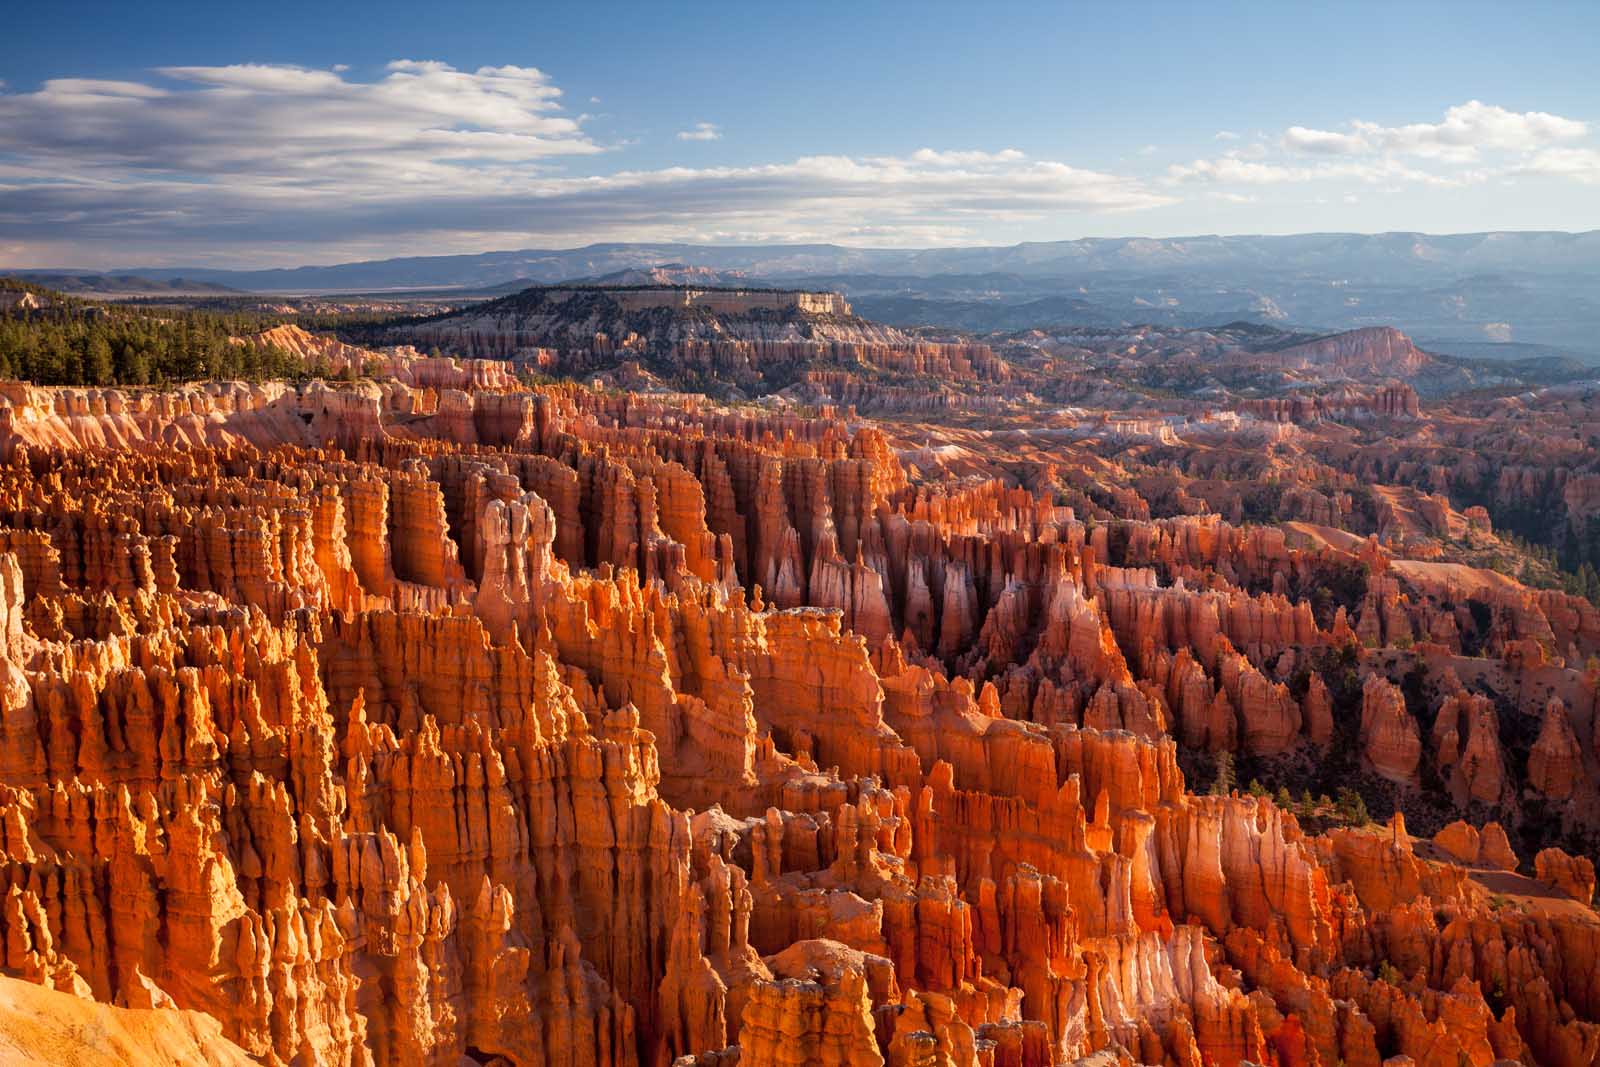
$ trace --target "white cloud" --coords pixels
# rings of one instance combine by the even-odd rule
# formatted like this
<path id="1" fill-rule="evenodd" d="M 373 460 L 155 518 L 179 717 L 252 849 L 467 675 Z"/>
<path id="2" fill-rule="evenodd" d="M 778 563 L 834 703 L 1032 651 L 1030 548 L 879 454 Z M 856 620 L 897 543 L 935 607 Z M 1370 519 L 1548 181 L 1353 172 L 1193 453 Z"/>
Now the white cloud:
<path id="1" fill-rule="evenodd" d="M 1210 182 L 1224 184 L 1269 185 L 1323 181 L 1357 181 L 1365 183 L 1400 181 L 1442 186 L 1460 185 L 1483 180 L 1480 174 L 1448 176 L 1411 168 L 1393 160 L 1326 162 L 1308 166 L 1252 161 L 1227 156 L 1217 159 L 1197 159 L 1188 164 L 1174 164 L 1167 168 L 1167 181 L 1173 183 Z"/>
<path id="2" fill-rule="evenodd" d="M 1591 149 L 1570 144 L 1589 135 L 1587 123 L 1544 112 L 1514 112 L 1474 100 L 1447 110 L 1441 122 L 1390 126 L 1354 119 L 1343 131 L 1290 126 L 1276 140 L 1278 159 L 1262 142 L 1224 152 L 1222 157 L 1169 165 L 1165 179 L 1172 184 L 1199 182 L 1241 185 L 1266 185 L 1313 182 L 1358 182 L 1362 184 L 1452 186 L 1474 185 L 1515 174 L 1538 173 L 1582 181 L 1598 180 L 1597 154 Z M 1305 161 L 1308 156 L 1334 157 L 1316 162 Z"/>
<path id="3" fill-rule="evenodd" d="M 1600 151 L 1592 148 L 1548 148 L 1532 156 L 1517 171 L 1522 173 L 1570 178 L 1584 182 L 1600 182 Z"/>
<path id="4" fill-rule="evenodd" d="M 177 80 L 205 85 L 265 93 L 334 93 L 346 84 L 338 72 L 278 65 L 241 64 L 221 67 L 179 66 L 160 68 L 159 73 Z"/>
<path id="5" fill-rule="evenodd" d="M 141 82 L 54 79 L 35 92 L 0 95 L 0 152 L 58 168 L 66 181 L 219 180 L 224 174 L 284 193 L 340 183 L 356 198 L 393 182 L 450 181 L 485 163 L 521 165 L 552 156 L 600 152 L 575 119 L 560 114 L 559 91 L 535 68 L 501 67 L 458 72 L 445 64 L 398 61 L 376 82 L 351 81 L 334 71 L 274 65 L 163 68 L 158 74 L 180 85 L 174 89 Z"/>
<path id="6" fill-rule="evenodd" d="M 713 141 L 721 139 L 722 134 L 718 125 L 708 122 L 698 122 L 691 129 L 679 131 L 676 136 L 679 141 Z"/>
<path id="7" fill-rule="evenodd" d="M 982 151 L 939 151 L 928 148 L 922 148 L 913 153 L 910 158 L 914 163 L 944 166 L 978 165 L 1015 162 L 1025 158 L 1022 152 L 1009 148 L 993 153 Z"/>
<path id="8" fill-rule="evenodd" d="M 1292 126 L 1284 134 L 1282 139 L 1285 147 L 1297 151 L 1324 154 L 1356 154 L 1370 151 L 1370 146 L 1359 136 Z"/>
<path id="9" fill-rule="evenodd" d="M 1527 151 L 1555 143 L 1580 139 L 1588 135 L 1587 123 L 1543 112 L 1516 112 L 1474 100 L 1448 109 L 1442 122 L 1388 126 L 1356 119 L 1349 124 L 1351 132 L 1345 133 L 1292 126 L 1283 134 L 1284 147 L 1300 152 L 1350 154 L 1397 153 L 1454 162 L 1471 162 L 1483 151 Z"/>
<path id="10" fill-rule="evenodd" d="M 601 142 L 589 132 L 587 117 L 564 109 L 561 89 L 537 68 L 509 66 L 459 70 L 439 61 L 400 59 L 375 76 L 273 64 L 168 67 L 141 79 L 54 78 L 31 92 L 0 92 L 0 248 L 62 248 L 76 265 L 230 255 L 278 261 L 610 240 L 831 241 L 902 245 L 951 244 L 1061 230 L 1065 219 L 1165 207 L 1188 197 L 1221 205 L 1284 201 L 1291 187 L 1310 183 L 1319 200 L 1341 204 L 1362 190 L 1460 186 L 1536 175 L 1567 182 L 1600 183 L 1600 158 L 1584 122 L 1542 112 L 1513 112 L 1474 101 L 1448 110 L 1440 122 L 1390 126 L 1357 120 L 1330 131 L 1295 125 L 1273 135 L 1216 131 L 1216 157 L 1172 163 L 1155 182 L 1028 156 L 1019 149 L 922 148 L 905 155 L 812 155 L 735 167 L 605 168 L 629 141 Z M 718 140 L 723 130 L 701 121 L 675 135 L 685 142 Z"/>
<path id="11" fill-rule="evenodd" d="M 147 81 L 56 80 L 31 93 L 0 95 L 0 240 L 37 248 L 49 241 L 106 259 L 204 257 L 222 249 L 263 259 L 344 253 L 373 254 L 605 240 L 723 240 L 735 235 L 787 234 L 796 239 L 908 243 L 936 238 L 946 243 L 976 240 L 1003 226 L 1025 231 L 1075 215 L 1133 211 L 1174 203 L 1174 196 L 1130 177 L 1027 156 L 1015 148 L 983 151 L 925 148 L 904 156 L 812 156 L 738 167 L 672 167 L 585 173 L 564 166 L 606 151 L 561 104 L 561 90 L 535 68 L 487 67 L 465 72 L 434 61 L 398 60 L 370 81 L 328 70 L 269 65 L 165 68 Z"/>
<path id="12" fill-rule="evenodd" d="M 160 88 L 136 82 L 92 79 L 63 78 L 46 81 L 33 97 L 61 107 L 71 107 L 75 105 L 105 104 L 118 99 L 140 100 L 168 97 L 170 93 Z M 6 100 L 26 99 L 26 96 L 13 96 Z"/>
<path id="13" fill-rule="evenodd" d="M 1168 181 L 1179 182 L 1208 181 L 1226 183 L 1259 184 L 1274 184 L 1296 179 L 1297 171 L 1286 167 L 1242 160 L 1234 157 L 1224 157 L 1216 159 L 1197 159 L 1188 164 L 1172 164 L 1167 171 Z"/>

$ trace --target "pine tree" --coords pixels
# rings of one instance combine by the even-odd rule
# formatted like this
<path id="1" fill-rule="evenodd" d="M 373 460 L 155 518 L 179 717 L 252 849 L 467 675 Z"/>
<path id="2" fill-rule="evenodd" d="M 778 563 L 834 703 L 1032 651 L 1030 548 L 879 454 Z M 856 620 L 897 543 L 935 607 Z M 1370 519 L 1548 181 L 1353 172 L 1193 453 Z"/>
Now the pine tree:
<path id="1" fill-rule="evenodd" d="M 1355 790 L 1349 787 L 1342 787 L 1339 792 L 1338 807 L 1345 820 L 1355 825 L 1364 826 L 1372 821 L 1363 796 Z"/>
<path id="2" fill-rule="evenodd" d="M 96 331 L 89 336 L 85 348 L 85 375 L 93 385 L 108 386 L 118 383 L 113 356 L 109 341 L 103 333 Z"/>
<path id="3" fill-rule="evenodd" d="M 1236 783 L 1233 756 L 1228 750 L 1218 753 L 1215 761 L 1216 775 L 1210 790 L 1212 795 L 1223 796 L 1229 795 L 1233 790 Z"/>

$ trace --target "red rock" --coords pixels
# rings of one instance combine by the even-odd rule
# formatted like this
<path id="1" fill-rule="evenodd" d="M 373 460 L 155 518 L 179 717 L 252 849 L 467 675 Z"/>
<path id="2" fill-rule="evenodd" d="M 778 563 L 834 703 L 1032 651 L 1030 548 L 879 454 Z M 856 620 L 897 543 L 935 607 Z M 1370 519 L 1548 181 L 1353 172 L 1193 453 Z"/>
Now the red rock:
<path id="1" fill-rule="evenodd" d="M 1535 876 L 1541 881 L 1556 887 L 1580 903 L 1587 905 L 1592 902 L 1596 883 L 1594 863 L 1588 858 L 1581 856 L 1571 856 L 1559 849 L 1549 848 L 1538 853 L 1535 858 Z"/>
<path id="2" fill-rule="evenodd" d="M 1449 695 L 1438 713 L 1432 732 L 1435 760 L 1441 771 L 1449 772 L 1452 782 L 1463 797 L 1490 805 L 1498 805 L 1505 789 L 1505 766 L 1499 740 L 1499 723 L 1492 704 L 1486 697 L 1467 694 L 1463 691 Z"/>
<path id="3" fill-rule="evenodd" d="M 1517 810 L 1494 713 L 1448 670 L 1475 686 L 1555 696 L 1528 780 L 1568 798 L 1545 809 L 1562 831 L 1583 826 L 1593 785 L 1564 738 L 1591 711 L 1593 680 L 1557 660 L 1600 639 L 1600 616 L 1559 596 L 1477 578 L 1461 589 L 1405 546 L 1439 527 L 1468 532 L 1439 457 L 1379 461 L 1348 428 L 1325 428 L 1373 487 L 1385 544 L 1302 526 L 1365 522 L 1366 509 L 1323 474 L 1319 421 L 1341 417 L 1336 396 L 1287 407 L 1317 487 L 1286 487 L 1287 506 L 1318 516 L 1277 526 L 1220 519 L 1267 461 L 1260 451 L 1166 443 L 1186 457 L 1171 473 L 1130 474 L 1094 443 L 720 409 L 698 398 L 515 389 L 484 368 L 406 361 L 406 378 L 352 386 L 190 387 L 169 394 L 5 388 L 0 470 L 0 959 L 7 973 L 96 1002 L 95 1010 L 203 1013 L 244 1053 L 266 1063 L 1577 1064 L 1592 1050 L 1600 937 L 1574 902 L 1517 894 L 1505 907 L 1461 864 L 1516 866 L 1504 830 L 1459 824 L 1416 846 L 1398 819 L 1385 829 L 1309 830 L 1267 798 L 1193 796 L 1179 753 L 1231 751 L 1287 768 L 1338 742 L 1346 678 L 1364 676 L 1361 743 L 1369 764 L 1399 782 L 1422 779 L 1425 758 L 1461 800 Z M 976 350 L 862 351 L 883 363 L 995 374 Z M 747 369 L 756 354 L 810 359 L 807 350 L 695 339 L 683 357 Z M 1581 861 L 1549 849 L 1534 858 L 1535 874 L 1581 900 L 1593 884 Z M 1442 701 L 1425 739 L 1394 683 L 1414 663 Z M 1307 592 L 1329 581 L 1357 602 L 1370 649 L 1349 650 L 1350 620 Z M 1522 501 L 1540 491 L 1518 474 L 1465 482 Z"/>
<path id="4" fill-rule="evenodd" d="M 1552 698 L 1545 706 L 1539 735 L 1528 758 L 1528 778 L 1531 786 L 1553 800 L 1564 800 L 1571 796 L 1584 779 L 1583 752 L 1570 723 L 1564 703 L 1558 698 Z"/>
<path id="5" fill-rule="evenodd" d="M 1511 848 L 1503 828 L 1498 822 L 1491 822 L 1482 827 L 1478 857 L 1479 862 L 1506 870 L 1515 871 L 1520 863 Z"/>
<path id="6" fill-rule="evenodd" d="M 1480 836 L 1478 830 L 1464 821 L 1458 820 L 1441 829 L 1433 838 L 1433 843 L 1454 859 L 1464 864 L 1472 864 L 1478 861 L 1480 850 Z"/>
<path id="7" fill-rule="evenodd" d="M 1376 772 L 1386 778 L 1399 783 L 1411 783 L 1415 781 L 1422 750 L 1417 723 L 1406 707 L 1399 689 L 1380 676 L 1369 675 L 1363 687 L 1362 721 L 1361 730 L 1364 754 Z"/>

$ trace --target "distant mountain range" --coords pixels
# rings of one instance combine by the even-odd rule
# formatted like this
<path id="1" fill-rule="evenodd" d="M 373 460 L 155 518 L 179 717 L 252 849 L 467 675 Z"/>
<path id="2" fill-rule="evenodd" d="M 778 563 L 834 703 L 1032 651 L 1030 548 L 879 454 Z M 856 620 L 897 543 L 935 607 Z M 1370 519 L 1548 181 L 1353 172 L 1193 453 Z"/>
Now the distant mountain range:
<path id="1" fill-rule="evenodd" d="M 107 274 L 42 271 L 25 271 L 11 275 L 25 281 L 64 293 L 82 295 L 122 295 L 127 296 L 173 294 L 204 295 L 238 293 L 242 291 L 213 281 L 195 279 L 181 274 L 161 278 L 125 273 Z"/>
<path id="2" fill-rule="evenodd" d="M 1600 232 L 1504 231 L 1440 236 L 1410 233 L 1095 239 L 1024 243 L 1008 246 L 913 249 L 866 249 L 827 244 L 787 245 L 599 244 L 564 250 L 524 250 L 448 256 L 410 257 L 320 266 L 258 270 L 138 267 L 91 273 L 131 274 L 153 279 L 205 280 L 253 291 L 304 289 L 462 287 L 498 284 L 515 279 L 548 282 L 595 276 L 636 268 L 676 264 L 774 277 L 856 273 L 913 275 L 1012 273 L 1026 277 L 1111 272 L 1203 271 L 1246 272 L 1291 270 L 1352 274 L 1367 282 L 1398 282 L 1490 271 L 1600 272 Z"/>
<path id="3" fill-rule="evenodd" d="M 578 280 L 805 286 L 843 290 L 863 316 L 900 326 L 928 325 L 983 332 L 1060 325 L 1138 323 L 1196 326 L 1243 320 L 1330 330 L 1392 324 L 1414 335 L 1477 346 L 1477 356 L 1505 343 L 1547 346 L 1558 353 L 1600 363 L 1600 231 L 1583 232 L 1499 232 L 1438 236 L 1413 233 L 1093 239 L 968 248 L 866 249 L 829 245 L 600 244 L 565 250 L 527 250 L 394 259 L 270 270 L 132 267 L 106 273 L 189 287 L 204 283 L 257 292 L 444 290 L 497 295 L 531 284 Z"/>

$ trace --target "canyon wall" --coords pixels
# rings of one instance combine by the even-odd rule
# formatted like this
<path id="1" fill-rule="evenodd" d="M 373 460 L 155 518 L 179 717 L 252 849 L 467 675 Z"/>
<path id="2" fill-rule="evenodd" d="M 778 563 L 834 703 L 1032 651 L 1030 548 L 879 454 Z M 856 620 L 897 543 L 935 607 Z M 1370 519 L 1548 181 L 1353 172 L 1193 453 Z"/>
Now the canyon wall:
<path id="1" fill-rule="evenodd" d="M 1532 789 L 1551 823 L 1580 833 L 1596 816 L 1594 610 L 1562 595 L 1497 584 L 1486 621 L 1427 572 L 1404 582 L 1377 538 L 1291 546 L 1286 530 L 1199 514 L 1151 519 L 1148 499 L 1088 459 L 1072 471 L 1007 455 L 948 478 L 924 476 L 893 427 L 553 386 L 530 389 L 465 371 L 454 386 L 405 380 L 193 387 L 168 393 L 6 388 L 0 415 L 0 852 L 0 968 L 99 1013 L 145 1013 L 267 1064 L 571 1064 L 1214 1065 L 1590 1065 L 1600 1049 L 1600 921 L 1589 908 L 1593 865 L 1555 846 L 1522 857 L 1484 806 Z M 1479 823 L 1412 836 L 1402 811 L 1379 824 L 1209 781 L 1223 752 L 1242 761 L 1349 760 L 1399 792 L 1447 781 Z M 1529 736 L 1501 733 L 1498 715 L 1528 717 Z"/>

